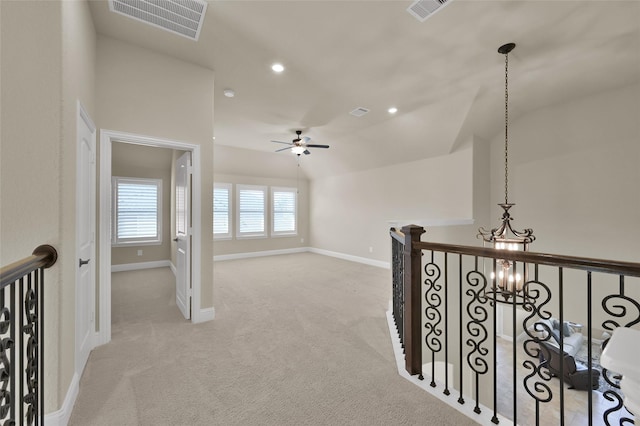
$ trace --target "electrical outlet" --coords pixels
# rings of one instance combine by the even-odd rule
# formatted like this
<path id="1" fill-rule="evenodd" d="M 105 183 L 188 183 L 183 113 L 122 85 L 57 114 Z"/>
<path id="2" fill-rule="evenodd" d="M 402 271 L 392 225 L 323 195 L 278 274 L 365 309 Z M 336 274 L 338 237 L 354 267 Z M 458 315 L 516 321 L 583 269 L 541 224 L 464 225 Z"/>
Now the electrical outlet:
<path id="1" fill-rule="evenodd" d="M 143 254 L 143 250 L 137 250 L 137 256 L 142 256 Z"/>

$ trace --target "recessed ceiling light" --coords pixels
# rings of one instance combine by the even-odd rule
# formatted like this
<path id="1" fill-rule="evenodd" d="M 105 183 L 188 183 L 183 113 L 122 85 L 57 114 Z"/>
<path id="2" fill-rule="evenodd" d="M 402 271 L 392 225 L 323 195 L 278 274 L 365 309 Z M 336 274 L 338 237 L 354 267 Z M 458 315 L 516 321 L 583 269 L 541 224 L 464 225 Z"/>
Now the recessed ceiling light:
<path id="1" fill-rule="evenodd" d="M 224 91 L 223 92 L 226 97 L 232 98 L 236 95 L 235 94 L 234 90 L 230 89 L 224 89 Z"/>
<path id="2" fill-rule="evenodd" d="M 388 109 L 388 113 L 393 114 L 397 113 L 398 109 L 395 107 L 391 107 Z"/>
<path id="3" fill-rule="evenodd" d="M 279 73 L 283 72 L 285 68 L 284 67 L 282 64 L 278 63 L 274 63 L 271 68 L 274 72 Z"/>

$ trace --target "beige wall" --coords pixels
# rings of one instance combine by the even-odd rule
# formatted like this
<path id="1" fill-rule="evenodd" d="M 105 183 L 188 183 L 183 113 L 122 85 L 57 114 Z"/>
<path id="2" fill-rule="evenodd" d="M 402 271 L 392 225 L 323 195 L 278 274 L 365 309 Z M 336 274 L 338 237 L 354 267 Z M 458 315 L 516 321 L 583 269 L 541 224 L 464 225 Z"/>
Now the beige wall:
<path id="1" fill-rule="evenodd" d="M 516 227 L 532 227 L 537 238 L 531 250 L 555 253 L 633 261 L 640 261 L 640 192 L 637 188 L 640 177 L 640 126 L 638 116 L 640 109 L 640 84 L 578 99 L 562 104 L 538 110 L 514 121 L 510 126 L 509 182 L 510 200 L 518 204 L 513 209 Z M 500 218 L 500 213 L 496 204 L 503 199 L 503 168 L 501 157 L 504 141 L 500 134 L 492 142 L 492 218 Z"/>
<path id="2" fill-rule="evenodd" d="M 134 245 L 123 247 L 112 247 L 112 265 L 117 265 L 142 262 L 163 261 L 171 259 L 171 251 L 173 234 L 171 225 L 172 207 L 172 166 L 173 150 L 164 148 L 156 148 L 124 143 L 112 143 L 112 176 L 162 179 L 162 243 L 157 245 L 144 245 L 138 246 Z M 142 255 L 138 255 L 138 250 L 142 250 Z"/>
<path id="3" fill-rule="evenodd" d="M 63 57 L 63 141 L 61 153 L 62 178 L 61 207 L 61 228 L 64 252 L 69 254 L 69 261 L 64 263 L 64 285 L 60 297 L 60 348 L 58 354 L 58 361 L 60 365 L 60 376 L 58 398 L 58 407 L 62 406 L 75 371 L 75 283 L 77 264 L 75 248 L 76 244 L 76 222 L 75 217 L 76 193 L 77 103 L 78 99 L 95 123 L 95 104 L 96 35 L 88 4 L 82 0 L 62 1 Z M 94 260 L 97 265 L 97 252 Z"/>
<path id="4" fill-rule="evenodd" d="M 512 122 L 510 126 L 509 182 L 510 200 L 517 204 L 512 210 L 515 229 L 533 228 L 536 240 L 531 247 L 532 251 L 627 261 L 640 262 L 640 192 L 637 187 L 640 180 L 640 122 L 637 115 L 640 110 L 640 84 L 608 91 L 535 111 Z M 567 300 L 565 318 L 586 324 L 586 273 L 566 272 L 564 289 Z M 492 227 L 497 225 L 500 212 L 495 204 L 503 200 L 503 165 L 500 160 L 505 136 L 499 135 L 491 141 L 492 159 Z M 605 315 L 599 303 L 605 295 L 617 291 L 617 279 L 594 273 L 594 328 L 600 328 Z M 640 301 L 640 280 L 627 278 L 626 293 Z M 550 281 L 557 281 L 557 271 L 542 270 L 542 274 Z M 556 305 L 549 308 L 557 317 L 559 313 Z M 630 306 L 629 312 L 637 312 L 637 308 Z M 556 295 L 559 289 L 554 284 L 553 290 Z"/>
<path id="5" fill-rule="evenodd" d="M 213 261 L 212 230 L 213 151 L 213 71 L 108 38 L 99 36 L 97 43 L 97 75 L 96 79 L 97 119 L 100 128 L 175 140 L 201 146 L 201 178 L 202 186 L 200 194 L 202 205 L 201 219 L 202 227 L 201 306 L 195 309 L 213 307 L 212 265 Z"/>
<path id="6" fill-rule="evenodd" d="M 47 294 L 45 310 L 47 323 L 45 373 L 45 412 L 55 411 L 60 407 L 73 377 L 75 344 L 74 332 L 76 255 L 75 250 L 76 131 L 77 100 L 81 101 L 88 113 L 94 117 L 95 34 L 87 3 L 78 1 L 59 2 L 37 1 L 25 2 L 1 1 L 0 5 L 1 35 L 1 82 L 0 261 L 3 265 L 29 255 L 36 246 L 43 243 L 52 244 L 59 252 L 58 262 L 46 275 Z"/>
<path id="7" fill-rule="evenodd" d="M 310 227 L 311 247 L 386 262 L 390 261 L 390 238 L 388 233 L 390 226 L 401 226 L 412 223 L 424 226 L 471 222 L 473 217 L 472 204 L 473 148 L 466 148 L 458 152 L 445 156 L 311 181 L 311 208 Z"/>

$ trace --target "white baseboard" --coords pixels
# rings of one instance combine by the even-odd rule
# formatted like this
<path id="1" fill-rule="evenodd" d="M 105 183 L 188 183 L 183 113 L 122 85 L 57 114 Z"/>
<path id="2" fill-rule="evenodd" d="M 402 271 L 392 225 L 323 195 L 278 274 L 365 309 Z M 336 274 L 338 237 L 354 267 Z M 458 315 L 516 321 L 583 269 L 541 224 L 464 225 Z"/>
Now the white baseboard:
<path id="1" fill-rule="evenodd" d="M 300 248 L 287 249 L 240 253 L 225 255 L 220 255 L 214 256 L 214 261 L 220 261 L 242 259 L 248 258 L 268 256 L 288 254 L 308 252 L 342 259 L 350 261 L 369 265 L 386 269 L 390 269 L 390 263 L 362 257 L 327 250 L 310 247 L 304 247 Z"/>
<path id="2" fill-rule="evenodd" d="M 257 257 L 270 256 L 288 254 L 307 252 L 311 250 L 307 247 L 302 247 L 300 248 L 285 249 L 277 250 L 273 250 L 254 252 L 249 252 L 232 254 L 224 255 L 218 255 L 213 257 L 214 262 L 217 261 L 233 260 Z"/>
<path id="3" fill-rule="evenodd" d="M 170 261 L 169 262 L 169 266 L 171 270 L 174 275 L 175 277 L 177 273 L 177 271 L 176 266 Z"/>
<path id="4" fill-rule="evenodd" d="M 138 270 L 157 268 L 164 267 L 171 267 L 172 265 L 170 260 L 162 260 L 160 261 L 154 261 L 133 263 L 116 265 L 112 265 L 111 272 L 118 272 Z"/>
<path id="5" fill-rule="evenodd" d="M 309 251 L 313 253 L 334 257 L 354 262 L 366 264 L 372 266 L 378 267 L 386 269 L 390 269 L 390 263 L 362 257 L 347 254 L 336 252 L 315 248 L 310 248 Z"/>
<path id="6" fill-rule="evenodd" d="M 79 377 L 76 372 L 73 377 L 66 394 L 62 407 L 56 411 L 45 415 L 44 422 L 45 426 L 65 426 L 68 424 L 79 390 Z"/>
<path id="7" fill-rule="evenodd" d="M 211 307 L 211 308 L 200 309 L 200 310 L 196 318 L 194 318 L 194 323 L 200 323 L 214 320 L 215 318 L 215 308 Z"/>

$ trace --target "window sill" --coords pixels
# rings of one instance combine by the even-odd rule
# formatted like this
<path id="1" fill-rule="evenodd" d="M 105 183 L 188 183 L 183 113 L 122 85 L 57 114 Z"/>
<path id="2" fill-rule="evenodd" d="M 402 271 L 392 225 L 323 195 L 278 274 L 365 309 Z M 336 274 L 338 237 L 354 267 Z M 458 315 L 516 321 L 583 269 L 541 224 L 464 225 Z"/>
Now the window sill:
<path id="1" fill-rule="evenodd" d="M 292 232 L 294 233 L 281 233 L 273 234 L 272 232 L 271 237 L 274 238 L 293 237 L 299 236 L 297 232 Z"/>

